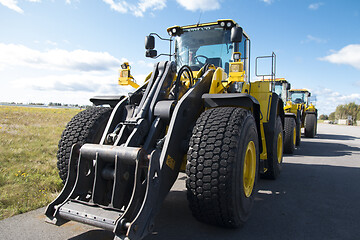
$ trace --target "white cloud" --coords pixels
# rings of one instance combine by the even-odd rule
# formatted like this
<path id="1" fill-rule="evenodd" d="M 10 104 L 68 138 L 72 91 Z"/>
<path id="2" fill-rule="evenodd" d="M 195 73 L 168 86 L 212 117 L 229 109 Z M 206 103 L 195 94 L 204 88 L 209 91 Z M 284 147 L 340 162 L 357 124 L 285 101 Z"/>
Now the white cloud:
<path id="1" fill-rule="evenodd" d="M 18 4 L 16 0 L 0 0 L 0 4 L 4 5 L 6 7 L 19 13 L 23 13 L 24 11 L 16 4 Z"/>
<path id="2" fill-rule="evenodd" d="M 360 70 L 360 44 L 351 44 L 344 47 L 338 51 L 333 51 L 333 53 L 329 55 L 322 58 L 319 58 L 319 60 L 326 61 L 337 64 L 345 64 L 350 65 Z"/>
<path id="3" fill-rule="evenodd" d="M 273 0 L 260 0 L 263 1 L 265 3 L 269 4 L 273 3 Z"/>
<path id="4" fill-rule="evenodd" d="M 129 3 L 125 1 L 104 0 L 102 1 L 106 3 L 112 7 L 110 8 L 118 12 L 123 13 L 132 12 L 135 16 L 139 17 L 143 17 L 145 12 L 149 10 L 152 11 L 161 10 L 166 7 L 166 0 L 140 0 L 137 4 Z"/>
<path id="5" fill-rule="evenodd" d="M 307 43 L 311 42 L 320 43 L 318 44 L 323 43 L 327 43 L 327 41 L 328 40 L 317 37 L 315 37 L 311 35 L 307 35 L 306 39 L 301 41 L 301 43 Z"/>
<path id="6" fill-rule="evenodd" d="M 80 92 L 88 92 L 104 94 L 115 94 L 119 91 L 117 89 L 116 91 L 117 81 L 116 75 L 110 73 L 104 74 L 82 73 L 78 74 L 51 75 L 40 77 L 25 78 L 20 78 L 12 82 L 12 85 L 19 88 L 23 87 L 29 89 L 43 91 L 57 91 Z"/>
<path id="7" fill-rule="evenodd" d="M 320 88 L 312 90 L 311 89 L 312 96 L 316 96 L 316 107 L 319 111 L 319 115 L 322 114 L 329 114 L 334 111 L 335 111 L 336 107 L 341 104 L 346 104 L 352 102 L 356 102 L 358 105 L 360 102 L 360 94 L 358 93 L 351 93 L 344 95 L 338 92 L 328 88 Z"/>
<path id="8" fill-rule="evenodd" d="M 43 103 L 56 102 L 72 104 L 91 104 L 88 100 L 92 97 L 100 95 L 127 95 L 128 92 L 133 92 L 134 88 L 127 86 L 126 87 L 117 85 L 117 74 L 113 74 L 110 72 L 98 74 L 90 73 L 69 74 L 59 75 L 48 75 L 41 77 L 24 77 L 12 81 L 6 89 L 0 89 L 0 93 L 2 97 L 3 101 L 11 101 L 27 103 L 28 102 L 41 102 Z"/>
<path id="9" fill-rule="evenodd" d="M 128 6 L 127 8 L 128 4 L 124 1 L 115 3 L 114 0 L 102 0 L 106 3 L 110 5 L 111 9 L 112 9 L 121 13 L 126 13 L 128 10 Z"/>
<path id="10" fill-rule="evenodd" d="M 4 6 L 9 8 L 10 9 L 22 14 L 23 13 L 24 13 L 23 9 L 21 9 L 18 5 L 18 1 L 16 0 L 0 0 L 0 4 L 4 5 Z M 27 0 L 26 1 L 35 3 L 39 3 L 42 1 L 40 0 Z"/>
<path id="11" fill-rule="evenodd" d="M 140 60 L 136 63 L 139 65 L 143 67 L 146 67 L 152 69 L 154 67 L 154 63 L 153 62 L 149 62 L 142 60 Z"/>
<path id="12" fill-rule="evenodd" d="M 45 44 L 55 46 L 59 45 L 57 43 L 50 40 L 47 40 L 46 39 Z"/>
<path id="13" fill-rule="evenodd" d="M 166 7 L 166 0 L 142 0 L 140 1 L 139 1 L 137 9 L 136 14 L 139 14 L 136 16 L 143 16 L 143 12 L 144 13 L 149 9 L 153 11 L 157 10 L 161 10 Z"/>
<path id="14" fill-rule="evenodd" d="M 325 4 L 321 2 L 317 2 L 319 3 L 313 3 L 308 6 L 309 9 L 312 10 L 316 10 L 321 6 Z"/>
<path id="15" fill-rule="evenodd" d="M 41 102 L 43 103 L 56 102 L 72 104 L 91 104 L 88 100 L 92 97 L 102 95 L 126 95 L 130 92 L 134 92 L 135 89 L 130 86 L 119 86 L 117 83 L 117 72 L 98 73 L 82 72 L 82 73 L 55 75 L 48 75 L 40 77 L 23 77 L 12 81 L 10 85 L 5 89 L 0 89 L 0 93 L 2 97 L 3 101 L 11 101 L 27 103 L 28 102 Z M 136 75 L 134 79 L 139 79 L 138 83 L 141 84 L 147 75 Z M 14 91 L 9 94 L 9 90 Z"/>
<path id="16" fill-rule="evenodd" d="M 0 43 L 0 69 L 1 73 L 0 84 L 0 94 L 2 101 L 29 102 L 55 102 L 79 104 L 91 104 L 88 100 L 90 97 L 98 95 L 123 95 L 134 91 L 134 88 L 127 86 L 120 86 L 117 84 L 120 65 L 124 61 L 130 62 L 132 67 L 132 74 L 140 85 L 143 83 L 147 72 L 151 72 L 150 64 L 144 61 L 138 60 L 133 61 L 123 58 L 118 59 L 106 52 L 94 52 L 86 50 L 77 50 L 71 51 L 60 49 L 52 49 L 44 51 L 35 50 L 23 45 L 8 44 Z"/>
<path id="17" fill-rule="evenodd" d="M 53 69 L 83 71 L 105 71 L 119 67 L 121 63 L 118 59 L 106 52 L 93 52 L 86 50 L 79 50 L 70 51 L 59 49 L 53 49 L 45 51 L 34 50 L 23 45 L 7 44 L 0 43 L 0 69 L 10 68 L 14 66 L 26 66 L 34 68 L 47 69 Z"/>
<path id="18" fill-rule="evenodd" d="M 191 0 L 193 1 L 185 0 L 177 0 L 177 2 L 187 10 L 192 11 L 198 11 L 196 10 L 205 11 L 215 10 L 220 8 L 220 5 L 219 0 Z"/>

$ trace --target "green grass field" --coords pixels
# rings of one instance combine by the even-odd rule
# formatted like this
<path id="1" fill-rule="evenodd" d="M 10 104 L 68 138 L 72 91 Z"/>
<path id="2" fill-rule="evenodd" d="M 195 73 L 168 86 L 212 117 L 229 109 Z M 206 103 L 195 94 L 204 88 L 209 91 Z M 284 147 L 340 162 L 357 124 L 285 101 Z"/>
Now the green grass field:
<path id="1" fill-rule="evenodd" d="M 58 175 L 56 164 L 56 157 L 57 145 L 61 135 L 67 123 L 80 109 L 54 109 L 22 107 L 0 106 L 0 220 L 17 214 L 26 212 L 46 205 L 55 198 L 62 188 L 62 183 Z"/>

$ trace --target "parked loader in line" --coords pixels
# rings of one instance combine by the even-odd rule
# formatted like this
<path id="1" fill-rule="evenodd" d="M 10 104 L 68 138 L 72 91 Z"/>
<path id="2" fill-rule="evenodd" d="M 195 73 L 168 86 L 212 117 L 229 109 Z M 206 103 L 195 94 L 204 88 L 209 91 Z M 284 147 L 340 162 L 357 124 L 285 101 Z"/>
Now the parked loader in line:
<path id="1" fill-rule="evenodd" d="M 291 103 L 290 101 L 289 104 L 290 106 L 293 105 L 297 107 L 301 112 L 301 127 L 304 128 L 304 133 L 305 137 L 312 138 L 316 135 L 317 131 L 317 110 L 314 105 L 310 102 L 310 98 L 311 94 L 307 89 L 292 89 L 289 91 Z"/>
<path id="2" fill-rule="evenodd" d="M 274 82 L 273 81 L 274 86 L 273 90 L 282 100 L 284 104 L 284 110 L 285 114 L 284 123 L 284 153 L 291 154 L 294 152 L 296 146 L 300 146 L 301 136 L 301 112 L 298 108 L 298 105 L 293 105 L 291 101 L 289 101 L 289 91 L 291 88 L 291 84 L 284 78 L 276 78 Z M 271 81 L 271 79 L 265 79 L 265 81 Z"/>
<path id="3" fill-rule="evenodd" d="M 154 218 L 161 208 L 162 203 L 180 172 L 186 172 L 187 198 L 193 215 L 200 221 L 224 227 L 238 227 L 246 222 L 253 206 L 256 183 L 258 176 L 274 179 L 278 177 L 282 167 L 284 112 L 282 99 L 269 88 L 273 81 L 250 82 L 250 38 L 234 20 L 219 20 L 215 22 L 181 27 L 177 26 L 168 28 L 170 47 L 174 42 L 175 50 L 167 54 L 171 60 L 156 63 L 151 74 L 145 79 L 145 83 L 128 96 L 95 97 L 90 100 L 97 106 L 81 112 L 72 119 L 65 129 L 59 142 L 58 167 L 65 185 L 60 195 L 47 207 L 46 215 L 49 222 L 59 224 L 64 220 L 72 220 L 96 226 L 114 232 L 116 239 L 141 239 L 153 231 Z M 146 56 L 154 58 L 158 57 L 155 47 L 154 33 L 146 37 Z M 122 69 L 128 73 L 128 80 L 132 81 L 128 65 Z"/>

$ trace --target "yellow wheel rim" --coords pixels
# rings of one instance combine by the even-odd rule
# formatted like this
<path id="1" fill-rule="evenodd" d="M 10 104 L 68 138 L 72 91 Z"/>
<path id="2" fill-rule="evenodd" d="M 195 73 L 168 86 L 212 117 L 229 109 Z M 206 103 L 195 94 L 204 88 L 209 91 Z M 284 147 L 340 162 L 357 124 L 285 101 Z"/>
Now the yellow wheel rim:
<path id="1" fill-rule="evenodd" d="M 283 149 L 282 133 L 281 132 L 278 134 L 277 145 L 277 151 L 278 163 L 280 164 L 282 159 Z"/>
<path id="2" fill-rule="evenodd" d="M 294 127 L 293 134 L 293 141 L 295 147 L 296 144 L 296 127 Z"/>
<path id="3" fill-rule="evenodd" d="M 253 141 L 250 141 L 247 146 L 245 156 L 243 170 L 243 184 L 244 192 L 246 197 L 250 197 L 252 193 L 255 181 L 256 169 L 256 152 L 255 145 Z"/>

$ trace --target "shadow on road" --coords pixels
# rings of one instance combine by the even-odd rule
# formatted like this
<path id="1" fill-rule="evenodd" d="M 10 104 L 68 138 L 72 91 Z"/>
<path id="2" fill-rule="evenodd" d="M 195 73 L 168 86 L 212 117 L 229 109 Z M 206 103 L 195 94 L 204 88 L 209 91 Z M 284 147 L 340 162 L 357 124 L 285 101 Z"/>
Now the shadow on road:
<path id="1" fill-rule="evenodd" d="M 282 174 L 278 180 L 274 181 L 270 181 L 260 180 L 258 198 L 254 209 L 252 221 L 260 222 L 262 226 L 266 226 L 264 230 L 269 231 L 279 238 L 286 232 L 287 239 L 355 239 L 360 233 L 360 223 L 352 221 L 360 215 L 360 209 L 357 202 L 360 196 L 360 190 L 358 187 L 360 172 L 360 168 L 354 168 L 323 165 L 314 165 L 285 163 Z"/>
<path id="2" fill-rule="evenodd" d="M 248 222 L 241 229 L 225 229 L 204 224 L 196 221 L 191 215 L 186 198 L 186 192 L 171 192 L 165 202 L 156 223 L 157 234 L 145 239 L 207 239 L 211 240 L 228 239 L 353 239 L 360 234 L 360 223 L 354 220 L 360 216 L 360 209 L 357 202 L 360 197 L 360 191 L 358 184 L 360 173 L 360 168 L 337 167 L 320 165 L 309 165 L 285 163 L 283 172 L 279 179 L 274 181 L 260 179 L 258 183 L 258 192 L 252 214 Z"/>
<path id="3" fill-rule="evenodd" d="M 356 239 L 360 232 L 360 222 L 356 220 L 360 215 L 360 209 L 357 204 L 360 197 L 360 189 L 358 185 L 360 173 L 360 168 L 337 167 L 324 165 L 311 165 L 284 163 L 283 171 L 279 179 L 274 181 L 260 179 L 258 183 L 258 192 L 256 196 L 252 215 L 246 224 L 241 229 L 226 229 L 200 223 L 193 218 L 189 209 L 185 191 L 173 191 L 169 193 L 156 220 L 155 229 L 153 234 L 145 238 L 145 240 L 163 240 L 202 239 L 206 240 L 233 239 L 293 239 Z M 100 230 L 86 232 L 70 240 L 93 239 L 111 240 L 113 236 L 108 232 Z"/>
<path id="4" fill-rule="evenodd" d="M 333 157 L 351 155 L 357 152 L 360 152 L 360 148 L 358 147 L 353 147 L 345 144 L 339 143 L 322 142 L 310 141 L 302 141 L 300 147 L 297 148 L 294 153 L 294 156 L 316 156 Z"/>
<path id="5" fill-rule="evenodd" d="M 356 220 L 360 217 L 360 209 L 358 203 L 360 196 L 359 182 L 360 178 L 360 168 L 322 165 L 284 163 L 283 171 L 278 180 L 274 181 L 260 179 L 257 186 L 258 191 L 255 198 L 255 202 L 251 217 L 243 227 L 238 229 L 226 229 L 201 223 L 195 220 L 189 209 L 185 191 L 171 191 L 164 202 L 156 222 L 154 232 L 144 240 L 180 240 L 184 239 L 211 240 L 250 239 L 254 240 L 261 239 L 273 240 L 284 239 L 298 240 L 303 239 L 357 239 L 360 234 L 360 222 Z M 359 138 L 347 135 L 318 134 L 315 139 L 304 139 L 301 143 L 300 147 L 296 149 L 294 157 L 310 156 L 319 157 L 342 157 L 360 153 L 360 148 L 351 146 L 337 142 L 325 141 L 317 141 L 318 139 L 327 140 L 355 140 Z M 103 230 L 92 230 L 72 238 L 71 240 L 95 239 L 112 240 L 113 234 Z M 182 181 L 186 178 L 182 177 Z"/>
<path id="6" fill-rule="evenodd" d="M 97 229 L 95 230 L 91 230 L 87 232 L 81 234 L 77 236 L 68 239 L 71 240 L 113 240 L 114 236 L 115 235 L 111 232 L 103 230 Z"/>
<path id="7" fill-rule="evenodd" d="M 316 138 L 322 139 L 335 140 L 354 140 L 359 139 L 359 138 L 352 136 L 348 135 L 330 134 L 318 134 L 317 133 Z"/>

